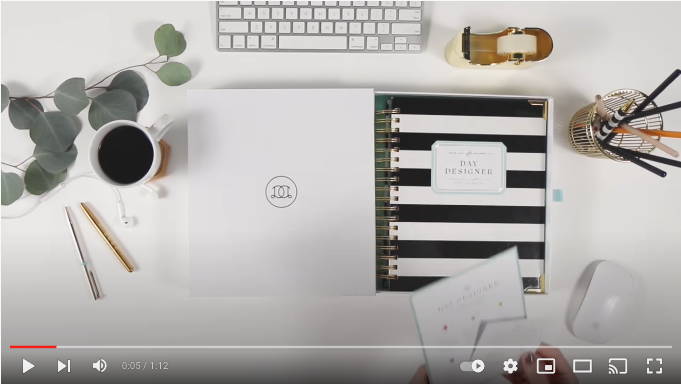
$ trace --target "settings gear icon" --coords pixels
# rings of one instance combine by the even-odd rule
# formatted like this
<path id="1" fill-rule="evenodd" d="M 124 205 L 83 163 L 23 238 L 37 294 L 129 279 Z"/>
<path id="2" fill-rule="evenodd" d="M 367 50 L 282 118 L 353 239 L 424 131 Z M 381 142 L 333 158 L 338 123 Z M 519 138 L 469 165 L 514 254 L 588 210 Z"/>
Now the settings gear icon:
<path id="1" fill-rule="evenodd" d="M 512 374 L 518 370 L 518 362 L 510 358 L 504 362 L 504 365 L 503 370 L 509 374 Z"/>

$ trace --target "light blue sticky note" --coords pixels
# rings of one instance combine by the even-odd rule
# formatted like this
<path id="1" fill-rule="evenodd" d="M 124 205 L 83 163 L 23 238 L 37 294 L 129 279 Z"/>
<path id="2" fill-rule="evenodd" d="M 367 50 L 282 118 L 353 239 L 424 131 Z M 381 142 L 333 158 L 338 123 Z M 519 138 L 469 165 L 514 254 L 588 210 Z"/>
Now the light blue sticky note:
<path id="1" fill-rule="evenodd" d="M 563 200 L 563 193 L 562 189 L 553 189 L 553 202 L 562 202 Z"/>

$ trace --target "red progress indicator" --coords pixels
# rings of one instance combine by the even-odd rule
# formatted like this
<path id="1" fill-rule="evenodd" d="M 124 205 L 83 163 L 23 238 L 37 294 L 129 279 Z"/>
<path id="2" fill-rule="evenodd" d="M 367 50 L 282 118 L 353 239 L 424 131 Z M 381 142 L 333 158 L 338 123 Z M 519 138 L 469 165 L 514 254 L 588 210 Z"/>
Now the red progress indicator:
<path id="1" fill-rule="evenodd" d="M 10 349 L 55 349 L 58 347 L 55 345 L 10 345 Z"/>

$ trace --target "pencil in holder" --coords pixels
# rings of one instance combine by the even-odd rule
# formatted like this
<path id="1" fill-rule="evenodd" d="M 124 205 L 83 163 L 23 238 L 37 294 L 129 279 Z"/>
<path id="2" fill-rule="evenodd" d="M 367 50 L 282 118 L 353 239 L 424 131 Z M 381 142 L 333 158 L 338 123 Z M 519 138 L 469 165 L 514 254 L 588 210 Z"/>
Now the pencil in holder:
<path id="1" fill-rule="evenodd" d="M 603 147 L 596 135 L 602 121 L 596 110 L 596 104 L 592 103 L 576 111 L 571 120 L 569 126 L 570 143 L 573 149 L 582 154 L 593 157 L 604 157 L 619 161 L 627 161 L 624 158 Z M 606 108 L 613 113 L 633 101 L 632 111 L 648 96 L 639 91 L 630 89 L 623 89 L 611 92 L 603 96 L 602 100 Z M 635 135 L 624 133 L 618 133 L 613 136 L 609 143 L 612 146 L 645 153 L 651 152 L 655 147 Z M 663 123 L 661 114 L 652 115 L 632 120 L 629 125 L 636 129 L 663 130 Z M 651 102 L 644 110 L 655 108 L 655 104 Z M 658 139 L 658 136 L 651 136 Z"/>

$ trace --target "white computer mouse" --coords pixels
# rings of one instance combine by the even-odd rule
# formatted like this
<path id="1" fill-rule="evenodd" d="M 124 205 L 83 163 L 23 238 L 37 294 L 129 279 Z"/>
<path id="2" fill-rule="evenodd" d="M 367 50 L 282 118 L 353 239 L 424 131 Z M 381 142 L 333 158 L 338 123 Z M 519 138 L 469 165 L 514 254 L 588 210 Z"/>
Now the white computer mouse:
<path id="1" fill-rule="evenodd" d="M 568 311 L 568 325 L 572 333 L 580 339 L 594 343 L 603 344 L 630 328 L 642 297 L 641 286 L 638 279 L 633 273 L 622 266 L 611 261 L 599 260 L 589 265 L 579 280 Z"/>

